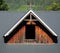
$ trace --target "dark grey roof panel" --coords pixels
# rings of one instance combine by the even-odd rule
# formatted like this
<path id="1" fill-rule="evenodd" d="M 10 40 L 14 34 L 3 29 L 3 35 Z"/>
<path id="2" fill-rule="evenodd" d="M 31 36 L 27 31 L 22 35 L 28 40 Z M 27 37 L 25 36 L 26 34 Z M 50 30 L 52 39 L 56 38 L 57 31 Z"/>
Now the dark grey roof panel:
<path id="1" fill-rule="evenodd" d="M 18 22 L 17 21 L 21 19 L 21 18 L 26 12 L 25 13 L 21 12 L 8 12 L 4 11 L 3 13 L 1 10 L 0 15 L 0 35 L 4 35 L 9 29 L 10 31 L 11 26 L 12 28 L 14 24 Z"/>
<path id="2" fill-rule="evenodd" d="M 20 44 L 22 45 L 16 44 L 15 45 L 13 44 L 9 45 L 4 43 L 4 40 L 2 36 L 16 23 L 26 12 L 7 12 L 3 11 L 5 12 L 0 12 L 0 53 L 59 53 L 60 51 L 60 35 L 58 38 L 58 43 L 57 44 L 47 45 L 49 44 L 45 45 L 24 45 Z M 35 12 L 46 24 L 50 27 L 58 34 L 60 34 L 60 12 L 44 12 L 40 11 L 42 12 Z"/>
<path id="3" fill-rule="evenodd" d="M 56 35 L 60 35 L 60 11 L 53 11 L 49 12 L 43 11 L 44 12 L 40 11 L 42 12 L 36 12 L 36 13 L 48 26 L 56 33 L 58 34 Z"/>
<path id="4" fill-rule="evenodd" d="M 3 36 L 13 25 L 14 27 L 14 23 L 15 25 L 19 19 L 20 20 L 27 12 L 15 12 L 3 11 L 5 12 L 1 11 L 0 12 L 0 35 L 2 35 Z M 59 30 L 60 26 L 60 12 L 58 11 L 50 11 L 52 12 L 45 11 L 41 11 L 39 12 L 34 12 L 48 25 L 55 33 L 56 31 L 57 35 L 60 35 L 60 28 Z"/>

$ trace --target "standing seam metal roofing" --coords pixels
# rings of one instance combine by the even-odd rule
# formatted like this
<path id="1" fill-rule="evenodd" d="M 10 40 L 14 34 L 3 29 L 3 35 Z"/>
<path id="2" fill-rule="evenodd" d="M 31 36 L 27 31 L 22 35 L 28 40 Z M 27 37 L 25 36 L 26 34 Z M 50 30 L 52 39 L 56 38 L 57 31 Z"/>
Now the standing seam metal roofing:
<path id="1" fill-rule="evenodd" d="M 15 44 L 13 44 L 9 45 L 4 43 L 3 36 L 9 29 L 10 31 L 10 29 L 13 25 L 17 23 L 17 21 L 21 19 L 22 15 L 23 17 L 25 13 L 26 15 L 26 12 L 12 12 L 4 11 L 0 11 L 0 53 L 59 53 L 60 51 L 60 11 L 48 11 L 46 12 L 47 11 L 34 12 L 49 26 L 49 27 L 58 34 L 58 43 L 56 44 L 51 44 L 47 45 L 49 44 L 43 45 L 24 45 L 20 44 L 22 45 L 18 44 L 13 45 Z"/>
<path id="2" fill-rule="evenodd" d="M 48 29 L 54 36 L 58 36 L 57 35 L 46 23 L 42 21 L 40 17 L 39 17 L 31 10 L 30 10 L 17 22 L 7 33 L 3 36 L 8 36 L 20 23 L 21 22 L 22 22 L 24 18 L 25 20 L 26 15 L 27 17 L 29 13 L 32 13 L 35 17 L 36 15 L 36 17 L 41 24 L 45 26 L 44 27 Z"/>
<path id="3" fill-rule="evenodd" d="M 0 14 L 0 35 L 4 35 L 7 31 L 11 29 L 11 27 L 15 26 L 13 25 L 17 23 L 17 21 L 19 21 L 22 17 L 23 16 L 27 13 L 25 12 L 13 12 L 3 11 L 5 12 L 1 11 Z M 60 21 L 60 12 L 58 11 L 53 11 L 47 12 L 49 11 L 45 12 L 47 11 L 42 11 L 38 12 L 35 12 L 47 25 L 54 31 L 59 35 L 60 35 L 60 31 L 59 33 L 60 29 L 59 30 L 60 24 L 59 26 L 60 22 L 59 24 Z"/>

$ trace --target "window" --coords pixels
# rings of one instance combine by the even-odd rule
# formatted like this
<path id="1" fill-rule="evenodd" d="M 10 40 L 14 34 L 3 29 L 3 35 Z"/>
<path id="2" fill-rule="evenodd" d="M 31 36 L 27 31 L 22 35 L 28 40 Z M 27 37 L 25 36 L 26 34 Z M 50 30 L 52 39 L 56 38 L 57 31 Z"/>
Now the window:
<path id="1" fill-rule="evenodd" d="M 26 25 L 26 31 L 25 38 L 28 39 L 35 39 L 35 25 L 31 25 L 33 24 L 29 25 Z"/>

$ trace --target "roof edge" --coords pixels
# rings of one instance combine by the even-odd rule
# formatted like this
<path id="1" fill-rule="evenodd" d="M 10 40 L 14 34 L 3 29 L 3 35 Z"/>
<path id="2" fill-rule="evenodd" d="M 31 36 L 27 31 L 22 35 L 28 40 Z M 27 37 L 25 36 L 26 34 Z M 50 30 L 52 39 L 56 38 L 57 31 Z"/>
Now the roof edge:
<path id="1" fill-rule="evenodd" d="M 19 25 L 23 20 L 30 12 L 34 14 L 44 26 L 54 35 L 57 36 L 57 34 L 47 25 L 35 14 L 32 10 L 29 10 L 17 23 L 4 35 L 6 37 L 7 36 Z"/>

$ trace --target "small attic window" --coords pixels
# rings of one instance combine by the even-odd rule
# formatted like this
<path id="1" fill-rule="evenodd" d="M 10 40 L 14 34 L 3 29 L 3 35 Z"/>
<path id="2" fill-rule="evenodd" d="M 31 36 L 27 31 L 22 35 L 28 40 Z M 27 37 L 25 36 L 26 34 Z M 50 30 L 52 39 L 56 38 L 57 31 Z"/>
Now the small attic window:
<path id="1" fill-rule="evenodd" d="M 35 26 L 33 25 L 26 25 L 26 30 L 25 39 L 35 39 Z"/>

